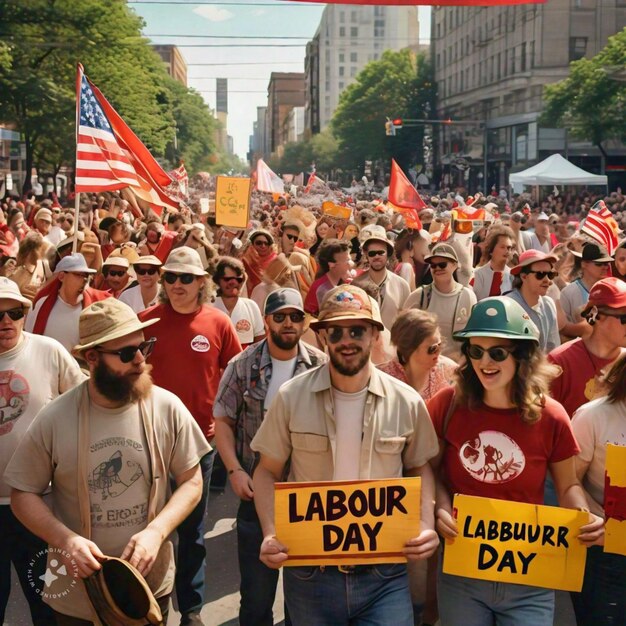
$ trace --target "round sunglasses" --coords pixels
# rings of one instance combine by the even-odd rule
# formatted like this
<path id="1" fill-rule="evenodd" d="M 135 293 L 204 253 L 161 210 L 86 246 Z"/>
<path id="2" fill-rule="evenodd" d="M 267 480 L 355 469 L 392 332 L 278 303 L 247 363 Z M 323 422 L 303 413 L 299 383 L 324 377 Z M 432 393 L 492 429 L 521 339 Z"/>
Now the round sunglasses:
<path id="1" fill-rule="evenodd" d="M 172 285 L 178 280 L 184 285 L 189 285 L 195 280 L 196 276 L 192 274 L 188 273 L 178 274 L 171 272 L 164 272 L 163 277 L 164 280 L 167 284 Z"/>
<path id="2" fill-rule="evenodd" d="M 146 268 L 141 268 L 135 267 L 135 273 L 140 276 L 147 275 L 153 276 L 154 275 L 159 271 L 156 267 Z"/>
<path id="3" fill-rule="evenodd" d="M 126 346 L 118 350 L 105 350 L 99 347 L 95 347 L 97 351 L 106 354 L 117 355 L 122 363 L 130 363 L 135 357 L 137 352 L 140 351 L 144 359 L 148 358 L 152 352 L 157 339 L 153 337 L 135 346 Z"/>
<path id="4" fill-rule="evenodd" d="M 362 340 L 367 332 L 367 328 L 364 326 L 352 326 L 348 327 L 338 326 L 329 326 L 326 328 L 328 341 L 332 344 L 336 344 L 343 339 L 346 330 L 350 339 L 358 341 Z"/>
<path id="5" fill-rule="evenodd" d="M 486 349 L 474 344 L 468 344 L 465 349 L 465 352 L 468 357 L 473 360 L 481 360 L 484 354 L 488 353 L 490 359 L 496 362 L 504 362 L 509 356 L 515 352 L 515 348 L 509 348 L 502 346 L 496 346 Z"/>

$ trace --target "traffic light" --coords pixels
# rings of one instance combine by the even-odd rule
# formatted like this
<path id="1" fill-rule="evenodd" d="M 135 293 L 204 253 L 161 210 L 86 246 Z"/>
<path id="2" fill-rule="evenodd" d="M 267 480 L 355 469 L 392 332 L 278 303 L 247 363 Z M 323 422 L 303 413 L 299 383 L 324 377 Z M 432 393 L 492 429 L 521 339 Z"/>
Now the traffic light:
<path id="1" fill-rule="evenodd" d="M 401 118 L 397 118 L 392 121 L 392 122 L 395 129 L 401 129 L 403 125 L 403 121 Z"/>
<path id="2" fill-rule="evenodd" d="M 385 122 L 385 127 L 386 135 L 389 136 L 395 136 L 396 134 L 396 129 L 394 123 L 394 122 L 389 119 Z"/>

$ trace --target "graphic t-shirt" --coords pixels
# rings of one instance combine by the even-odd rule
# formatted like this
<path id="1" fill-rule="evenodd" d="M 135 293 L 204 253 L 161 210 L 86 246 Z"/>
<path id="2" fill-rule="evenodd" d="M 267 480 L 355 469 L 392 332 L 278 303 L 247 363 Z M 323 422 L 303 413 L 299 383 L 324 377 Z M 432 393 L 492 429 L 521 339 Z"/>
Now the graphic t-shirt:
<path id="1" fill-rule="evenodd" d="M 239 297 L 233 310 L 230 314 L 223 302 L 221 297 L 217 297 L 214 302 L 213 306 L 229 316 L 238 336 L 239 340 L 243 347 L 249 345 L 254 342 L 254 337 L 266 334 L 261 313 L 257 304 L 251 299 Z"/>
<path id="2" fill-rule="evenodd" d="M 427 404 L 437 435 L 445 440 L 445 449 L 442 463 L 445 479 L 449 492 L 537 504 L 544 504 L 544 484 L 549 464 L 559 462 L 577 454 L 579 449 L 573 434 L 569 418 L 562 406 L 551 398 L 547 398 L 541 417 L 535 424 L 524 423 L 516 409 L 494 409 L 483 404 L 475 411 L 463 406 L 457 406 L 449 419 L 444 437 L 443 425 L 453 394 L 453 387 L 448 387 L 437 393 Z"/>
<path id="3" fill-rule="evenodd" d="M 160 304 L 138 314 L 141 321 L 157 318 L 161 320 L 146 330 L 146 337 L 156 337 L 157 341 L 149 361 L 153 367 L 152 374 L 154 382 L 177 395 L 194 417 L 209 440 L 214 434 L 213 405 L 222 371 L 233 356 L 241 352 L 241 346 L 234 328 L 227 315 L 208 305 L 203 305 L 196 312 L 188 314 L 177 313 L 170 305 Z"/>

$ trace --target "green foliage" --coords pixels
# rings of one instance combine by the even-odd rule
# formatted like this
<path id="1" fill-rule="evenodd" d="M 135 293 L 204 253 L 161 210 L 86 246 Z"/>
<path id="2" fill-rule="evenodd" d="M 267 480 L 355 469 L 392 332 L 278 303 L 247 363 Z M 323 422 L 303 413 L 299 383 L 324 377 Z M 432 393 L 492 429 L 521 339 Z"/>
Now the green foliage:
<path id="1" fill-rule="evenodd" d="M 402 166 L 409 166 L 421 160 L 424 127 L 405 127 L 393 138 L 385 135 L 385 118 L 426 118 L 432 104 L 433 86 L 431 71 L 425 55 L 415 55 L 408 50 L 384 52 L 380 60 L 371 62 L 358 74 L 355 81 L 341 94 L 339 104 L 332 120 L 332 131 L 338 142 L 339 150 L 338 164 L 345 169 L 362 169 L 365 160 L 386 159 L 387 163 L 393 156 Z"/>
<path id="2" fill-rule="evenodd" d="M 336 166 L 337 152 L 338 147 L 337 142 L 329 128 L 309 139 L 299 142 L 293 142 L 286 145 L 282 158 L 272 158 L 267 165 L 276 172 L 296 174 L 309 171 L 314 162 L 318 173 L 327 174 Z"/>
<path id="3" fill-rule="evenodd" d="M 544 94 L 545 105 L 541 123 L 547 125 L 568 127 L 574 137 L 588 140 L 601 147 L 602 142 L 609 139 L 626 140 L 626 89 L 624 68 L 626 68 L 626 28 L 623 31 L 610 38 L 606 47 L 591 59 L 584 58 L 571 64 L 569 77 L 546 88 Z"/>

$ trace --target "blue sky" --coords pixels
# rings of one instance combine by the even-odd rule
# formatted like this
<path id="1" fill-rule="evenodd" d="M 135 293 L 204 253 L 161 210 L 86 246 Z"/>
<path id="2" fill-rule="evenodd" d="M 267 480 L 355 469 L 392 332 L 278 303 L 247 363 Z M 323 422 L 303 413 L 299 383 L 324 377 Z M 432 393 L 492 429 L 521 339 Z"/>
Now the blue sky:
<path id="1" fill-rule="evenodd" d="M 235 152 L 243 158 L 248 150 L 248 141 L 256 115 L 256 107 L 267 103 L 267 86 L 271 72 L 302 72 L 304 68 L 305 44 L 314 35 L 325 5 L 275 0 L 229 0 L 223 4 L 210 0 L 201 3 L 176 0 L 171 2 L 142 0 L 128 3 L 147 22 L 143 32 L 156 43 L 178 45 L 188 65 L 188 84 L 202 93 L 210 107 L 215 108 L 215 78 L 228 78 L 229 98 L 228 133 L 234 137 Z M 420 32 L 422 38 L 428 39 L 429 7 L 420 7 Z M 258 47 L 236 47 L 231 44 L 262 44 Z M 205 44 L 216 44 L 229 47 L 201 47 Z"/>

